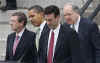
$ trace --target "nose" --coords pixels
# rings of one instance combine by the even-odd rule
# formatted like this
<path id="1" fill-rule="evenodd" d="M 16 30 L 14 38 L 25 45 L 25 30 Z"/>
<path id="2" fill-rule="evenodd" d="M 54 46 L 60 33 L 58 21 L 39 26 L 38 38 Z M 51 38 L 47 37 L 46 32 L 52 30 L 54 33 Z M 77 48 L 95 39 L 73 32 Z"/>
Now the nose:
<path id="1" fill-rule="evenodd" d="M 48 20 L 47 22 L 48 26 L 50 23 Z"/>
<path id="2" fill-rule="evenodd" d="M 30 16 L 29 20 L 32 21 L 32 18 Z"/>
<path id="3" fill-rule="evenodd" d="M 65 16 L 65 20 L 68 20 L 69 18 L 69 16 Z"/>
<path id="4" fill-rule="evenodd" d="M 67 15 L 63 17 L 67 18 L 70 16 Z"/>
<path id="5" fill-rule="evenodd" d="M 9 24 L 12 25 L 12 21 L 10 21 Z"/>

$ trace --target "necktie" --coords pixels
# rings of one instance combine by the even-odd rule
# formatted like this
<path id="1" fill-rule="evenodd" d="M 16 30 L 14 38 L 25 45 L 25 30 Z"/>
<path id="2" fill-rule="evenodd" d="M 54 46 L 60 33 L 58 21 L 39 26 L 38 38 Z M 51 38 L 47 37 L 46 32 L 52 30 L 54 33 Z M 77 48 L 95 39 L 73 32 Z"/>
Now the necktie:
<path id="1" fill-rule="evenodd" d="M 13 47 L 13 56 L 15 54 L 16 48 L 19 42 L 19 36 L 16 36 Z"/>
<path id="2" fill-rule="evenodd" d="M 75 26 L 76 25 L 72 24 L 72 29 L 75 30 Z"/>
<path id="3" fill-rule="evenodd" d="M 36 47 L 38 51 L 39 42 L 40 34 L 40 28 L 38 28 L 36 32 Z"/>
<path id="4" fill-rule="evenodd" d="M 53 51 L 54 39 L 54 32 L 52 30 L 50 41 L 48 53 L 48 63 L 52 63 Z"/>

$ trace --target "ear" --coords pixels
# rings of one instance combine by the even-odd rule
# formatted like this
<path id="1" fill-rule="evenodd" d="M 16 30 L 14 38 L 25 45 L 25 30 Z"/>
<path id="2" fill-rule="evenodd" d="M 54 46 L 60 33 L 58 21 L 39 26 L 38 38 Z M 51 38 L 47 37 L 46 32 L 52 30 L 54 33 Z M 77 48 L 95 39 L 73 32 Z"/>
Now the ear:
<path id="1" fill-rule="evenodd" d="M 44 13 L 42 12 L 39 14 L 44 17 Z"/>
<path id="2" fill-rule="evenodd" d="M 55 17 L 58 19 L 61 17 L 59 16 Z"/>
<path id="3" fill-rule="evenodd" d="M 23 21 L 20 23 L 22 27 L 24 25 L 24 21 Z"/>

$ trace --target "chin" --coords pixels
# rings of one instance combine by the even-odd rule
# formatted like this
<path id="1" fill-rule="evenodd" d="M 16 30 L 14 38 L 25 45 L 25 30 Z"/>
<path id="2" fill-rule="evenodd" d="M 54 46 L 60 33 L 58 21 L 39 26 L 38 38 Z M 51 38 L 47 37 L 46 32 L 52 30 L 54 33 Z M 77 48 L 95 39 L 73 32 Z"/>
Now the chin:
<path id="1" fill-rule="evenodd" d="M 67 24 L 73 24 L 71 22 L 67 22 Z"/>
<path id="2" fill-rule="evenodd" d="M 16 29 L 11 29 L 15 32 L 16 32 Z"/>
<path id="3" fill-rule="evenodd" d="M 40 26 L 37 24 L 36 24 L 32 24 L 36 27 Z"/>
<path id="4" fill-rule="evenodd" d="M 36 24 L 32 23 L 30 23 L 34 26 L 36 26 Z"/>

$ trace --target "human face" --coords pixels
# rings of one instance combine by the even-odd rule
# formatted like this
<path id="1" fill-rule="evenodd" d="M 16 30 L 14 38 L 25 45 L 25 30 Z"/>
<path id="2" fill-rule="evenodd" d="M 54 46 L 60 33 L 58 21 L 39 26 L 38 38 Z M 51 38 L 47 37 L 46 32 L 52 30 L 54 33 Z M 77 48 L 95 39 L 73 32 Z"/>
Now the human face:
<path id="1" fill-rule="evenodd" d="M 32 25 L 36 26 L 40 26 L 40 24 L 41 24 L 43 19 L 43 15 L 41 13 L 37 13 L 35 9 L 33 9 L 28 12 L 29 20 L 31 21 Z"/>
<path id="2" fill-rule="evenodd" d="M 68 25 L 69 24 L 75 24 L 76 20 L 77 21 L 79 14 L 72 10 L 72 6 L 71 5 L 67 5 L 65 6 L 63 12 L 64 10 L 64 17 Z"/>
<path id="3" fill-rule="evenodd" d="M 10 24 L 13 31 L 18 32 L 20 32 L 23 26 L 23 23 L 22 22 L 18 22 L 18 16 L 11 16 L 10 20 Z"/>
<path id="4" fill-rule="evenodd" d="M 54 29 L 58 26 L 59 20 L 59 16 L 55 17 L 55 15 L 53 14 L 47 14 L 49 15 L 45 15 L 45 18 L 50 29 Z"/>

